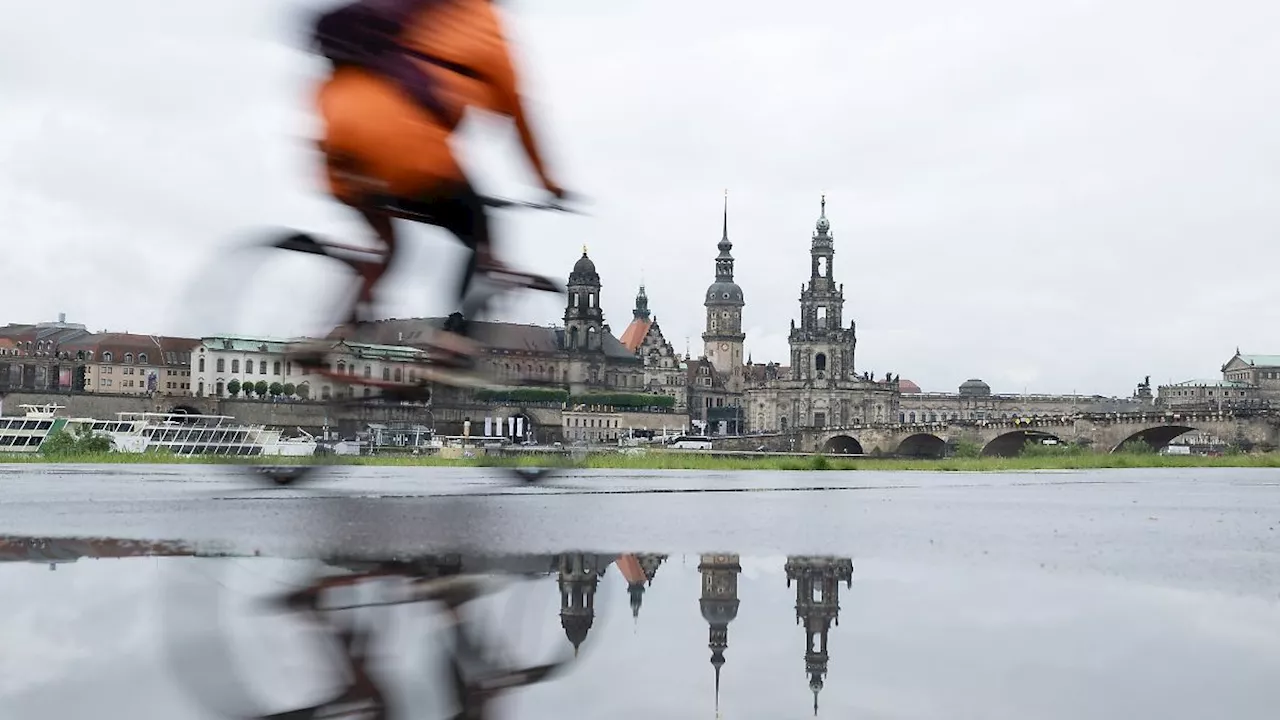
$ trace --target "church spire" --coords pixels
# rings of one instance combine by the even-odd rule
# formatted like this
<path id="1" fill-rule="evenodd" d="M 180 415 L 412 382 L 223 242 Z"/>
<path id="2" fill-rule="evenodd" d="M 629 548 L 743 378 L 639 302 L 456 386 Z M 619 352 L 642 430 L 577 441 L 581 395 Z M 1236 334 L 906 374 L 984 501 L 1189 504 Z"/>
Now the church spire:
<path id="1" fill-rule="evenodd" d="M 726 241 L 728 240 L 727 229 L 727 189 L 725 189 L 724 194 L 723 222 L 722 239 Z"/>

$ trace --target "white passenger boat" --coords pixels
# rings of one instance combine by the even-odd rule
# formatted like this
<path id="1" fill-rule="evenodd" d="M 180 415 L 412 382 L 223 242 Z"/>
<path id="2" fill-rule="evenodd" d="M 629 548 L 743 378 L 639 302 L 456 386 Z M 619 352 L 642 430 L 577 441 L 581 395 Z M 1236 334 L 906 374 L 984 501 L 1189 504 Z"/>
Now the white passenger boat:
<path id="1" fill-rule="evenodd" d="M 302 437 L 284 438 L 282 432 L 261 425 L 243 424 L 228 416 L 173 413 L 117 413 L 117 420 L 60 417 L 56 415 L 64 406 L 49 404 L 45 405 L 19 405 L 26 411 L 24 416 L 0 417 L 0 452 L 37 452 L 46 438 L 55 431 L 62 430 L 73 434 L 84 426 L 113 440 L 113 451 L 131 453 L 165 450 L 178 455 L 307 456 L 314 454 L 318 443 L 314 437 L 300 430 Z"/>

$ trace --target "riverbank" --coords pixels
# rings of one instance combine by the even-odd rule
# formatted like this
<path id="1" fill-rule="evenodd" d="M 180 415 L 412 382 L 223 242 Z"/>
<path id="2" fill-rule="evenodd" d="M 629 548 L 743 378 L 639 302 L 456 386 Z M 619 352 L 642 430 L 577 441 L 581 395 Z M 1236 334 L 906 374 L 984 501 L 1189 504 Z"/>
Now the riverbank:
<path id="1" fill-rule="evenodd" d="M 760 470 L 781 471 L 815 471 L 838 470 L 991 472 L 1004 471 L 1110 469 L 1118 468 L 1280 467 L 1280 453 L 1222 455 L 1213 457 L 1127 453 L 1101 454 L 1088 453 L 1004 458 L 993 457 L 932 459 L 856 458 L 825 456 L 766 456 L 738 457 L 682 453 L 653 452 L 641 455 L 610 453 L 590 454 L 580 460 L 559 456 L 480 457 L 451 459 L 432 456 L 406 456 L 402 455 L 256 458 L 217 456 L 180 456 L 156 453 L 94 453 L 74 455 L 0 454 L 0 464 L 50 463 L 101 464 L 136 464 L 305 465 L 322 464 L 361 466 L 484 467 L 526 466 L 629 470 L 693 470 L 716 471 Z"/>

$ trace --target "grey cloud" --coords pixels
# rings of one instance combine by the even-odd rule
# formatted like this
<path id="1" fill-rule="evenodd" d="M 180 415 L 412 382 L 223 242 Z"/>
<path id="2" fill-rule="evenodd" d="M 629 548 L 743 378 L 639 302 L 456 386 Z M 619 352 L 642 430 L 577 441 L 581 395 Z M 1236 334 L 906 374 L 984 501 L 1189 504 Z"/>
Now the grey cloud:
<path id="1" fill-rule="evenodd" d="M 824 189 L 837 244 L 836 272 L 846 289 L 846 317 L 859 321 L 861 368 L 902 373 L 928 389 L 950 389 L 969 376 L 982 376 L 998 391 L 1072 391 L 1128 394 L 1137 380 L 1211 375 L 1235 346 L 1265 352 L 1268 339 L 1257 330 L 1280 319 L 1269 298 L 1280 179 L 1270 121 L 1279 98 L 1266 70 L 1276 65 L 1278 7 L 1260 0 L 1219 3 L 1077 2 L 1049 6 L 991 0 L 961 7 L 938 0 L 910 5 L 819 2 L 510 3 L 506 9 L 562 182 L 597 199 L 590 219 L 512 215 L 501 220 L 514 261 L 562 275 L 585 242 L 601 270 L 607 319 L 620 330 L 643 272 L 653 308 L 676 345 L 700 347 L 702 287 L 711 280 L 722 188 L 730 188 L 731 226 L 754 360 L 786 360 L 785 332 L 807 271 L 807 241 Z M 311 131 L 309 95 L 316 65 L 296 50 L 299 5 L 230 1 L 189 7 L 160 2 L 95 3 L 37 5 L 0 31 L 2 233 L 27 239 L 12 263 L 10 321 L 36 320 L 64 311 L 96 328 L 151 323 L 157 298 L 175 297 L 240 229 L 277 223 L 348 235 L 356 225 L 348 213 L 323 199 L 313 158 L 297 140 Z M 397 314 L 441 311 L 424 291 L 443 286 L 457 257 L 441 234 L 425 231 L 391 303 Z M 463 153 L 492 192 L 528 193 L 529 174 L 508 136 L 493 148 L 476 147 L 507 129 L 483 124 L 468 131 Z M 551 322 L 561 313 L 554 303 L 535 298 L 512 312 L 516 320 Z M 70 276 L 86 292 L 67 297 L 39 291 Z M 167 316 L 155 331 L 202 332 Z"/>

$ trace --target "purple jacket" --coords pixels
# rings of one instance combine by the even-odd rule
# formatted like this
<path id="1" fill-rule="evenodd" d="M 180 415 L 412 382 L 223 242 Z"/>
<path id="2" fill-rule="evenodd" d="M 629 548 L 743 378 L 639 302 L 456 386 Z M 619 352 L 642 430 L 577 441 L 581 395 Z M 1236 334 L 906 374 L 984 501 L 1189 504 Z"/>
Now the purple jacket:
<path id="1" fill-rule="evenodd" d="M 356 0 L 322 15 L 316 23 L 314 34 L 322 54 L 337 64 L 354 64 L 377 72 L 395 81 L 414 99 L 451 127 L 457 122 L 436 94 L 436 88 L 431 78 L 412 62 L 407 55 L 408 50 L 399 44 L 398 37 L 405 25 L 421 10 L 448 0 Z"/>

